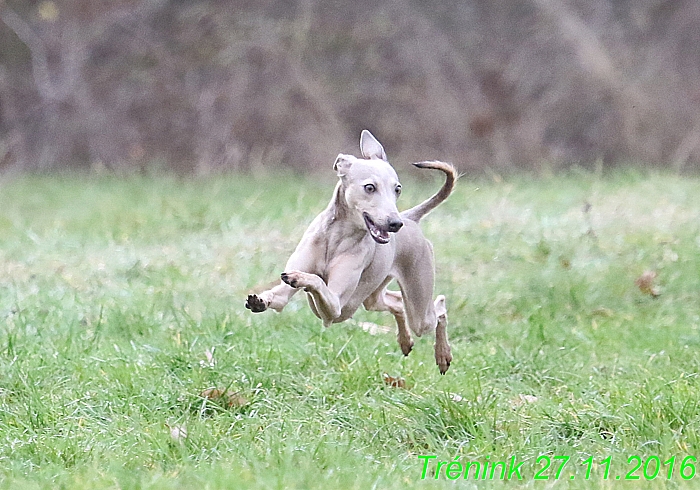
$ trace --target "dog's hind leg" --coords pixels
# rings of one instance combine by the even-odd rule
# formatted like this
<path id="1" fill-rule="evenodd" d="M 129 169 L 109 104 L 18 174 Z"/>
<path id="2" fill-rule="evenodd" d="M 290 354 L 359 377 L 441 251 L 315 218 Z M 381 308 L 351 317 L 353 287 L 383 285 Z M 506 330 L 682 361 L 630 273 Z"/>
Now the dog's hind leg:
<path id="1" fill-rule="evenodd" d="M 418 337 L 428 333 L 435 332 L 435 359 L 442 375 L 449 369 L 452 358 L 447 336 L 447 319 L 445 298 L 442 294 L 433 301 L 434 274 L 432 255 L 432 247 L 426 240 L 423 247 L 419 247 L 416 242 L 412 242 L 411 253 L 406 256 L 413 260 L 407 260 L 399 271 L 398 281 L 402 292 L 404 308 L 410 329 Z"/>
<path id="2" fill-rule="evenodd" d="M 435 311 L 437 318 L 435 345 L 435 358 L 441 374 L 444 374 L 449 368 L 452 360 L 451 349 L 448 342 L 447 331 L 447 314 L 444 295 L 439 295 L 434 302 Z"/>
<path id="3" fill-rule="evenodd" d="M 384 284 L 371 295 L 363 303 L 365 308 L 370 311 L 387 311 L 391 312 L 395 319 L 398 327 L 397 339 L 403 354 L 407 356 L 412 350 L 414 343 L 407 326 L 402 295 L 399 291 L 395 291 L 387 290 Z"/>

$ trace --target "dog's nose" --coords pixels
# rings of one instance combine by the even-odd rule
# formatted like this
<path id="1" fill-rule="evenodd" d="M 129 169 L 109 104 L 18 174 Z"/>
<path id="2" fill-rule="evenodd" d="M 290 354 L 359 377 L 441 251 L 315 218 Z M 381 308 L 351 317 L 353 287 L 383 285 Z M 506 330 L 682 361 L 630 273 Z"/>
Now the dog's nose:
<path id="1" fill-rule="evenodd" d="M 394 232 L 394 233 L 399 231 L 403 225 L 402 221 L 398 219 L 393 219 L 388 222 L 388 231 L 390 232 Z"/>

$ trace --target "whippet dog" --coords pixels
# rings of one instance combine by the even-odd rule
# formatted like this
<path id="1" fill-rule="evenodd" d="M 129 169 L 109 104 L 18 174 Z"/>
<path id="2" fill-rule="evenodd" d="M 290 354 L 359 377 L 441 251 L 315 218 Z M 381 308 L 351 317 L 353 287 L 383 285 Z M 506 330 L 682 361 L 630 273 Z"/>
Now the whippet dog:
<path id="1" fill-rule="evenodd" d="M 437 193 L 419 205 L 400 213 L 395 205 L 402 189 L 394 169 L 388 162 L 384 148 L 368 130 L 361 132 L 360 147 L 363 158 L 339 153 L 333 166 L 339 178 L 329 205 L 312 222 L 286 264 L 285 272 L 281 274 L 281 283 L 259 294 L 249 294 L 245 306 L 253 312 L 262 312 L 269 308 L 280 312 L 299 289 L 305 290 L 311 310 L 327 326 L 350 319 L 362 303 L 367 310 L 392 312 L 398 326 L 398 342 L 404 355 L 408 355 L 414 344 L 407 326 L 419 337 L 435 330 L 435 359 L 442 375 L 449 369 L 452 358 L 446 330 L 447 322 L 445 297 L 440 295 L 432 301 L 435 273 L 432 244 L 423 236 L 418 224 L 421 219 L 449 196 L 458 176 L 454 166 L 434 160 L 414 163 L 415 167 L 440 170 L 446 175 L 445 183 Z M 387 284 L 396 279 L 401 292 L 387 289 Z"/>

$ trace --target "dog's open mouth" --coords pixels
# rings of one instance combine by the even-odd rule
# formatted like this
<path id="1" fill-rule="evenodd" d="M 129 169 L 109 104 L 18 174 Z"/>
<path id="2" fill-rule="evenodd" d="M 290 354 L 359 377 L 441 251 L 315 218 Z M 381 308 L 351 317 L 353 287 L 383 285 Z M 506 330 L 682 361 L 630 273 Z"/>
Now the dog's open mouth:
<path id="1" fill-rule="evenodd" d="M 371 237 L 375 240 L 374 241 L 380 244 L 387 244 L 390 240 L 389 232 L 377 226 L 367 213 L 363 213 L 363 215 L 366 225 Z"/>

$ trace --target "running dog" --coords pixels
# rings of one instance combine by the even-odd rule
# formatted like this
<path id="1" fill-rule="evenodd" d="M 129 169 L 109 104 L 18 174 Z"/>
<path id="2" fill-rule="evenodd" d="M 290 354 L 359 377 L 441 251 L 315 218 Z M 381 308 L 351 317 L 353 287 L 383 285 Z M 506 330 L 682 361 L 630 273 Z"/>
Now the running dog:
<path id="1" fill-rule="evenodd" d="M 361 158 L 340 153 L 332 166 L 339 179 L 329 206 L 314 219 L 286 264 L 285 272 L 281 274 L 281 283 L 266 291 L 248 296 L 245 307 L 256 313 L 271 309 L 281 311 L 296 292 L 302 289 L 306 292 L 310 308 L 326 327 L 350 319 L 361 304 L 369 311 L 391 311 L 398 325 L 398 342 L 404 355 L 408 355 L 414 345 L 408 327 L 417 337 L 435 330 L 435 359 L 442 375 L 449 369 L 452 358 L 446 330 L 447 320 L 445 297 L 440 295 L 432 301 L 435 273 L 432 244 L 422 235 L 418 222 L 451 194 L 458 176 L 454 166 L 434 160 L 415 163 L 415 167 L 439 170 L 445 174 L 445 183 L 437 193 L 419 205 L 400 213 L 395 205 L 402 189 L 394 169 L 388 162 L 384 148 L 369 131 L 363 130 L 360 139 Z M 387 290 L 387 285 L 393 280 L 397 281 L 400 291 Z"/>

